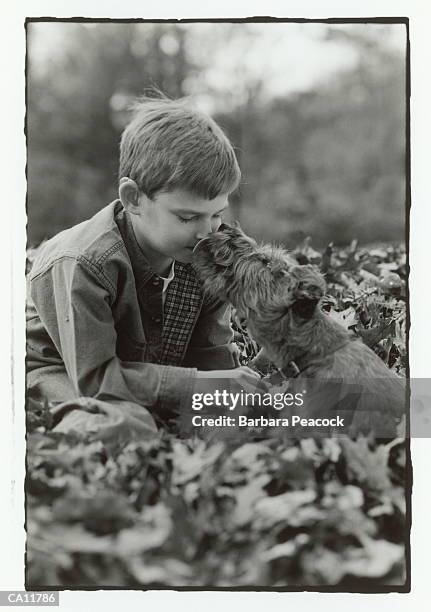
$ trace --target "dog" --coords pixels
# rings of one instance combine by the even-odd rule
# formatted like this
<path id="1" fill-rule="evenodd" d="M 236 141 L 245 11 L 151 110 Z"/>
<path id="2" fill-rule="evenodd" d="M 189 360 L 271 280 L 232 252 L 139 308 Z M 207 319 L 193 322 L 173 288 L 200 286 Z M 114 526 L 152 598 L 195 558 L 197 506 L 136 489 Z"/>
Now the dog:
<path id="1" fill-rule="evenodd" d="M 259 244 L 241 230 L 238 224 L 231 226 L 223 224 L 218 231 L 201 240 L 194 249 L 193 264 L 204 291 L 232 304 L 240 317 L 244 319 L 250 335 L 262 347 L 266 357 L 291 381 L 293 390 L 306 390 L 309 394 L 307 402 L 307 416 L 318 414 L 331 409 L 343 412 L 348 418 L 350 435 L 373 433 L 374 437 L 393 438 L 400 432 L 397 428 L 405 411 L 405 381 L 390 370 L 378 356 L 358 338 L 352 338 L 351 334 L 318 307 L 326 291 L 326 282 L 320 271 L 314 265 L 299 265 L 297 260 L 284 249 L 270 244 Z"/>

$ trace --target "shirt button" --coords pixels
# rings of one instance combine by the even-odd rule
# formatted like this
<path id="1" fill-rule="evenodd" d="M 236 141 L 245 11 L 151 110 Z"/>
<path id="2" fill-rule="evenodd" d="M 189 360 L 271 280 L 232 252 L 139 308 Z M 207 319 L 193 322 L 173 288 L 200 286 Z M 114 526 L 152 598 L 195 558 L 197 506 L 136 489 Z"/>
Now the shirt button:
<path id="1" fill-rule="evenodd" d="M 160 284 L 160 279 L 156 278 L 154 278 L 152 282 L 153 286 L 154 286 L 158 287 Z"/>
<path id="2" fill-rule="evenodd" d="M 151 316 L 151 320 L 156 323 L 160 323 L 161 321 L 161 317 L 157 316 L 153 316 L 152 318 Z"/>

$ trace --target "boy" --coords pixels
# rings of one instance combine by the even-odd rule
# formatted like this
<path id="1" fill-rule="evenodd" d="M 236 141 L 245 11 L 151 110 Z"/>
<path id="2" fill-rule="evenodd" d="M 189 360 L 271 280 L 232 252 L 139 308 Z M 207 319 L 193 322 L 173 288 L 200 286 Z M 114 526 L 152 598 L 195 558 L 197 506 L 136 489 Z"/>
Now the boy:
<path id="1" fill-rule="evenodd" d="M 192 393 L 205 391 L 205 377 L 228 378 L 240 387 L 254 387 L 258 376 L 248 368 L 240 367 L 230 325 L 230 311 L 228 305 L 204 297 L 191 265 L 192 250 L 199 240 L 218 229 L 228 204 L 228 196 L 240 183 L 240 171 L 230 142 L 216 123 L 181 100 L 145 98 L 137 105 L 135 115 L 121 137 L 119 198 L 88 220 L 62 232 L 47 242 L 34 262 L 29 278 L 29 293 L 27 339 L 27 387 L 52 402 L 62 402 L 84 396 L 102 400 L 128 401 L 168 415 L 190 406 Z"/>

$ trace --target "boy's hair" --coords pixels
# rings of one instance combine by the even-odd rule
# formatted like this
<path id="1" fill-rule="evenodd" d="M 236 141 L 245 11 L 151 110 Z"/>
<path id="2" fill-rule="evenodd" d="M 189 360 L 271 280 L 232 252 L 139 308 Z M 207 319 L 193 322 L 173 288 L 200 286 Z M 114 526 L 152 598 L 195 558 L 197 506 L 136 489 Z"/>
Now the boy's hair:
<path id="1" fill-rule="evenodd" d="M 134 116 L 123 132 L 120 147 L 120 178 L 128 177 L 135 181 L 139 188 L 151 199 L 159 190 L 168 191 L 177 188 L 185 189 L 200 197 L 211 200 L 220 194 L 231 193 L 239 184 L 241 175 L 238 163 L 232 146 L 225 134 L 212 118 L 195 108 L 185 99 L 174 100 L 164 97 L 159 98 L 143 97 L 134 106 Z"/>

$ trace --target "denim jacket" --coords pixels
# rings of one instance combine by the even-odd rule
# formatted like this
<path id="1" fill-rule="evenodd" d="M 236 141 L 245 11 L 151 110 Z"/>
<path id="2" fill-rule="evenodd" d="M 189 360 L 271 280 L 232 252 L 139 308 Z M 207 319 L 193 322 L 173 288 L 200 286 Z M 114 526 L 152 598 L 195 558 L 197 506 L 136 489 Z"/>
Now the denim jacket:
<path id="1" fill-rule="evenodd" d="M 163 309 L 162 300 L 162 281 L 151 269 L 136 240 L 129 217 L 117 199 L 88 220 L 62 232 L 45 243 L 33 264 L 28 280 L 27 353 L 27 387 L 36 387 L 49 377 L 58 382 L 57 390 L 69 387 L 70 395 L 133 401 L 148 408 L 160 406 L 169 410 L 189 405 L 197 370 L 230 369 L 240 365 L 230 325 L 230 308 L 217 300 L 210 300 L 203 295 L 191 265 L 175 261 L 175 276 L 168 288 Z M 64 401 L 70 398 L 57 393 L 55 399 Z"/>

